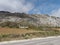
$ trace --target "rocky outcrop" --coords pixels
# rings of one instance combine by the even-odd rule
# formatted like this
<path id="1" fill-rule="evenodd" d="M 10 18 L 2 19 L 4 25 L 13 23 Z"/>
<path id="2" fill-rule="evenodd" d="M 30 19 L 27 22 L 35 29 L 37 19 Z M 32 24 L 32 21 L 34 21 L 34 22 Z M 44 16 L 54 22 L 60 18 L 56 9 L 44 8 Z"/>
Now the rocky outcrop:
<path id="1" fill-rule="evenodd" d="M 60 17 L 48 16 L 50 15 L 42 14 L 33 14 L 31 15 L 23 13 L 12 13 L 5 11 L 7 12 L 1 11 L 0 12 L 0 24 L 8 21 L 13 22 L 19 23 L 20 24 L 31 25 L 38 26 L 42 26 L 55 27 L 60 27 Z"/>

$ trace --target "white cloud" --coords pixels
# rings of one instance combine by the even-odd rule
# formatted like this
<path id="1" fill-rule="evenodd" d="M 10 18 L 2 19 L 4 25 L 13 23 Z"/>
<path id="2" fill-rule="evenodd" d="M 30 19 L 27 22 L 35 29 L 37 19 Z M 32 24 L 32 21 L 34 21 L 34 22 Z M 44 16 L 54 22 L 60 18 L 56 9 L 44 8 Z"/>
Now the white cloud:
<path id="1" fill-rule="evenodd" d="M 40 9 L 38 8 L 33 10 L 34 14 L 41 14 Z"/>
<path id="2" fill-rule="evenodd" d="M 53 10 L 50 15 L 53 16 L 60 17 L 60 8 L 56 10 Z"/>
<path id="3" fill-rule="evenodd" d="M 24 0 L 0 0 L 0 11 L 3 10 L 4 11 L 17 12 L 24 12 L 28 13 L 28 10 L 29 12 L 32 8 L 33 10 L 34 5 L 31 3 L 23 4 L 27 2 Z"/>

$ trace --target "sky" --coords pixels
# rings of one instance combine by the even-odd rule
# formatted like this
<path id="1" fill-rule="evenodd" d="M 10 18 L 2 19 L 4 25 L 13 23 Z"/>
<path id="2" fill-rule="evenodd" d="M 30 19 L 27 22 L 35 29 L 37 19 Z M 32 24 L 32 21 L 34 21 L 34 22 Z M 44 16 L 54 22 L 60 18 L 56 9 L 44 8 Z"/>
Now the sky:
<path id="1" fill-rule="evenodd" d="M 15 12 L 23 13 L 24 11 L 24 13 L 33 14 L 46 14 L 54 16 L 60 17 L 60 0 L 0 0 L 0 11 L 4 11 Z"/>

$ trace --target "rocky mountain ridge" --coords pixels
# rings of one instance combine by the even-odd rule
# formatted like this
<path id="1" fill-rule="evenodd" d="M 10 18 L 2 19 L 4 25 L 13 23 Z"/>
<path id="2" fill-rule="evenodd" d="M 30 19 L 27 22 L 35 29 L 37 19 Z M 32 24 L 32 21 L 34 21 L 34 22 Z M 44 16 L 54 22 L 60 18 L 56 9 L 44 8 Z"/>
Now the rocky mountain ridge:
<path id="1" fill-rule="evenodd" d="M 44 14 L 33 14 L 29 15 L 31 14 L 19 13 L 13 13 L 6 11 L 0 11 L 0 24 L 1 24 L 8 21 L 11 22 L 15 22 L 19 24 L 30 25 L 38 26 L 42 26 L 55 27 L 60 27 L 60 17 L 48 16 L 50 15 Z"/>

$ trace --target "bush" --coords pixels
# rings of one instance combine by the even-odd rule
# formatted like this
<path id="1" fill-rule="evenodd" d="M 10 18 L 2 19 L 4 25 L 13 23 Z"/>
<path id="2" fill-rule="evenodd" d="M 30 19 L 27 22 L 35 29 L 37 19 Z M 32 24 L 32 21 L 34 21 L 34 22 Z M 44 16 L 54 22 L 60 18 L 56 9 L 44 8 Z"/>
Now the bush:
<path id="1" fill-rule="evenodd" d="M 7 27 L 14 28 L 18 28 L 18 26 L 19 28 L 18 23 L 14 22 L 12 22 L 6 21 L 8 22 L 1 23 L 0 26 L 3 27 Z"/>

